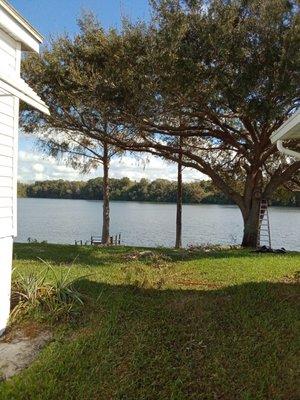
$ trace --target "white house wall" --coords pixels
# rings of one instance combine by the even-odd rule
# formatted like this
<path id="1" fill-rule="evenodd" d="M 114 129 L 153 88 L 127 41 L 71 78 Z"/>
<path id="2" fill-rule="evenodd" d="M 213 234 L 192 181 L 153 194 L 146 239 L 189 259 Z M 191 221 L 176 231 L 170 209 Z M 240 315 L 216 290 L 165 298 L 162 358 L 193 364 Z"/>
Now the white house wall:
<path id="1" fill-rule="evenodd" d="M 13 238 L 17 233 L 17 169 L 18 147 L 18 130 L 19 108 L 19 99 L 4 90 L 0 89 L 0 262 L 0 335 L 4 331 L 9 317 L 10 307 L 11 276 L 12 262 L 12 248 Z M 12 77 L 20 77 L 21 44 L 13 39 L 0 29 L 0 72 Z"/>
<path id="2" fill-rule="evenodd" d="M 16 205 L 17 199 L 17 163 L 18 139 L 19 99 L 0 89 L 0 238 L 17 235 L 17 209 Z M 7 75 L 16 77 L 20 76 L 21 45 L 16 41 L 0 29 L 0 70 Z"/>
<path id="3" fill-rule="evenodd" d="M 6 1 L 0 0 L 0 336 L 7 324 L 10 308 L 10 299 L 13 237 L 17 235 L 17 171 L 18 149 L 19 103 L 19 98 L 23 101 L 44 113 L 49 113 L 46 105 L 30 87 L 20 78 L 21 50 L 38 51 L 42 38 L 34 28 L 12 7 Z"/>
<path id="4" fill-rule="evenodd" d="M 11 280 L 12 252 L 13 241 L 12 237 L 7 237 L 5 238 L 0 238 L 0 253 L 1 257 L 0 280 L 0 335 L 2 334 L 6 327 L 9 316 L 10 308 L 10 302 Z"/>
<path id="5" fill-rule="evenodd" d="M 16 44 L 17 42 L 6 33 L 2 30 L 0 30 L 0 71 L 4 72 L 7 74 L 11 75 L 15 75 L 18 68 L 17 63 L 17 51 Z"/>
<path id="6" fill-rule="evenodd" d="M 13 97 L 5 95 L 5 93 L 0 91 L 0 238 L 3 237 L 12 236 L 16 233 L 14 224 L 15 192 L 14 194 L 15 178 L 17 172 L 15 168 L 15 149 L 14 147 L 17 140 L 16 134 L 17 126 L 17 121 L 15 117 L 17 104 Z"/>

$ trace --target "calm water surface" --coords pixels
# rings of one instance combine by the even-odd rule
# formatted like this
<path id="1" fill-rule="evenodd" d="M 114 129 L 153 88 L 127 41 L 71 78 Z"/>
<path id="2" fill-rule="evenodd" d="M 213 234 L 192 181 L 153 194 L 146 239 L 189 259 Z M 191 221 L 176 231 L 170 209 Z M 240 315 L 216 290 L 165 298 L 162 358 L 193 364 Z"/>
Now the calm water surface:
<path id="1" fill-rule="evenodd" d="M 40 241 L 45 240 L 51 243 L 72 243 L 76 240 L 90 240 L 90 235 L 101 235 L 102 211 L 102 201 L 44 199 L 26 199 L 18 199 L 18 234 L 17 241 L 24 242 L 30 237 Z M 122 242 L 127 245 L 150 246 L 173 246 L 175 237 L 175 219 L 176 205 L 172 204 L 129 202 L 111 202 L 111 234 L 122 233 Z M 236 206 L 218 205 L 183 205 L 183 244 L 220 244 L 229 244 L 240 243 L 242 235 L 242 218 L 239 210 Z M 290 250 L 300 250 L 300 210 L 296 208 L 270 207 L 270 217 L 272 237 L 272 243 L 274 248 L 284 247 Z"/>

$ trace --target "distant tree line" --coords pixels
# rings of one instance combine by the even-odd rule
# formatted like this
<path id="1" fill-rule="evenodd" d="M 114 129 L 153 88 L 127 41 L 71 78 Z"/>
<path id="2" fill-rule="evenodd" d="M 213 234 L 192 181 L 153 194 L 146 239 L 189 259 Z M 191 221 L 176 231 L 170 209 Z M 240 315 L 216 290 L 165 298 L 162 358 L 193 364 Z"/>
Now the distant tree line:
<path id="1" fill-rule="evenodd" d="M 85 181 L 78 181 L 56 180 L 37 181 L 33 183 L 18 183 L 18 197 L 43 198 L 76 199 L 97 200 L 103 200 L 103 178 L 96 178 Z M 128 201 L 171 202 L 176 202 L 177 196 L 177 182 L 164 179 L 158 179 L 151 181 L 143 178 L 139 181 L 134 181 L 126 177 L 120 179 L 110 179 L 110 196 L 111 200 Z M 216 188 L 210 180 L 204 180 L 202 181 L 183 183 L 183 202 L 193 204 L 234 204 L 221 191 Z M 272 205 L 291 206 L 300 206 L 300 195 L 285 189 L 280 189 L 275 192 L 272 201 Z"/>

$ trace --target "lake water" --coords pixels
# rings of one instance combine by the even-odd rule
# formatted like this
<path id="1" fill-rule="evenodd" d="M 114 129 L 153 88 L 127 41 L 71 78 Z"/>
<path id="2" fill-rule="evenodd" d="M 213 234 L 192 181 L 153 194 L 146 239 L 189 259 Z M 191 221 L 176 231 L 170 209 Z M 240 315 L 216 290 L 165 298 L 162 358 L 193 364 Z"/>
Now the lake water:
<path id="1" fill-rule="evenodd" d="M 73 244 L 75 240 L 90 240 L 91 235 L 100 235 L 102 219 L 102 201 L 46 199 L 34 199 L 26 198 L 18 200 L 18 234 L 17 241 L 24 242 L 30 237 L 39 241 L 45 240 L 51 243 L 69 243 Z M 122 233 L 122 243 L 127 245 L 148 246 L 173 246 L 175 238 L 175 222 L 176 204 L 129 202 L 111 202 L 111 235 Z M 239 210 L 236 206 L 220 205 L 183 205 L 183 242 L 185 246 L 191 244 L 239 244 L 242 237 L 242 218 Z M 272 243 L 274 248 L 284 247 L 290 250 L 300 250 L 300 208 L 294 208 L 272 207 L 269 212 L 271 225 Z"/>

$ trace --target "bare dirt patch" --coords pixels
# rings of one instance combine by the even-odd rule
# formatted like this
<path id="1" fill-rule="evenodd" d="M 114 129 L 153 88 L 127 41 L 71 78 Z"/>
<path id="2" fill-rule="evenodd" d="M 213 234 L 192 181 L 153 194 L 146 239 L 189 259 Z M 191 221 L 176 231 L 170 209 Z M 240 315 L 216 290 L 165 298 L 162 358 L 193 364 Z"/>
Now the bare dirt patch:
<path id="1" fill-rule="evenodd" d="M 0 379 L 5 380 L 15 375 L 32 363 L 41 350 L 52 338 L 52 334 L 48 331 L 42 331 L 36 326 L 27 326 L 27 325 L 14 331 L 9 332 L 0 338 Z"/>

